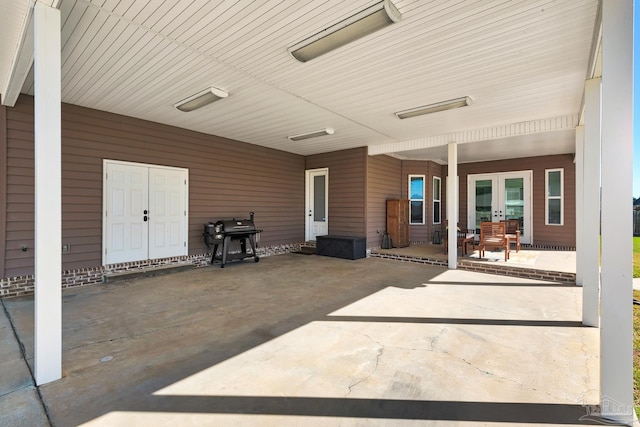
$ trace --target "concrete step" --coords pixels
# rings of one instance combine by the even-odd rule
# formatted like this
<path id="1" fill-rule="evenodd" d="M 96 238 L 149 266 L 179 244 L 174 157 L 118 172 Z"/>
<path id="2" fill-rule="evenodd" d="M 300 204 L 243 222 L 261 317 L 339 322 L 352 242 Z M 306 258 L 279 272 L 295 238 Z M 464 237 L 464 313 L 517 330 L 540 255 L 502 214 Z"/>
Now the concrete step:
<path id="1" fill-rule="evenodd" d="M 103 283 L 110 283 L 146 277 L 150 277 L 174 273 L 191 270 L 196 267 L 192 264 L 173 264 L 167 265 L 150 267 L 139 270 L 135 270 L 118 272 L 108 272 L 103 275 Z"/>
<path id="2" fill-rule="evenodd" d="M 299 252 L 302 254 L 316 254 L 316 247 L 314 246 L 312 246 L 302 245 Z"/>

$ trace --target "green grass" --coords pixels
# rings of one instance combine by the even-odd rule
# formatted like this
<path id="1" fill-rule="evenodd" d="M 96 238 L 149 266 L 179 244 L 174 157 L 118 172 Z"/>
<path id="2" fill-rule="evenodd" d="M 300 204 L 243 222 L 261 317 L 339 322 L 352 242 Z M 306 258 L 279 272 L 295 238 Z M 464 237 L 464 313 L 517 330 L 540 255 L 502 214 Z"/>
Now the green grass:
<path id="1" fill-rule="evenodd" d="M 633 277 L 636 278 L 640 278 L 640 237 L 633 237 Z"/>
<path id="2" fill-rule="evenodd" d="M 636 408 L 640 406 L 640 306 L 633 304 L 633 323 L 634 327 L 633 340 L 633 357 L 634 361 L 633 366 L 634 388 L 634 405 Z M 633 290 L 634 299 L 640 300 L 640 291 Z"/>

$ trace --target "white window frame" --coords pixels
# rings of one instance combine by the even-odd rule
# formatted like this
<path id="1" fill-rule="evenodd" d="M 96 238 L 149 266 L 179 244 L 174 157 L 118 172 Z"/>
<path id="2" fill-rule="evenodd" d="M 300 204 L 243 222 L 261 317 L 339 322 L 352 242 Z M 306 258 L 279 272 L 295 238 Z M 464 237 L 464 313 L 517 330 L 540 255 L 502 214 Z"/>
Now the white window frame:
<path id="1" fill-rule="evenodd" d="M 425 202 L 426 204 L 425 196 L 426 192 L 425 191 L 425 187 L 426 175 L 408 175 L 408 194 L 410 203 L 409 206 L 409 225 L 425 225 Z M 422 201 L 422 222 L 412 222 L 411 213 L 411 201 Z M 411 186 L 412 178 L 422 178 L 422 198 L 418 199 L 411 198 Z"/>
<path id="2" fill-rule="evenodd" d="M 442 181 L 440 177 L 434 176 L 432 186 L 433 193 L 432 197 L 433 201 L 432 222 L 435 225 L 442 223 L 442 208 L 441 210 L 442 202 L 441 198 L 442 192 Z M 433 221 L 433 217 L 437 211 L 440 219 L 441 220 L 437 222 Z M 438 189 L 438 193 L 436 196 L 435 189 L 435 184 L 437 180 L 439 184 Z M 436 203 L 438 203 L 438 207 L 436 210 Z"/>
<path id="3" fill-rule="evenodd" d="M 554 226 L 564 226 L 564 212 L 565 214 L 564 205 L 564 168 L 556 168 L 552 169 L 545 169 L 545 225 Z M 549 174 L 552 172 L 560 172 L 560 196 L 549 196 Z M 549 223 L 549 200 L 560 200 L 560 224 Z"/>

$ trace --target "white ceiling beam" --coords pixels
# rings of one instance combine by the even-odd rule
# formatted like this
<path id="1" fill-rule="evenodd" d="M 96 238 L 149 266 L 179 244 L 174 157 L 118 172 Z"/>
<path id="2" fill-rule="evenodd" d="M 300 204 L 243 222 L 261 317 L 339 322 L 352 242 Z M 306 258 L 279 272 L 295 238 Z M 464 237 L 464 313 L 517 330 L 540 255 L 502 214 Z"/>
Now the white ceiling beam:
<path id="1" fill-rule="evenodd" d="M 19 42 L 14 51 L 10 70 L 7 76 L 7 81 L 2 83 L 2 105 L 13 107 L 18 97 L 33 63 L 34 58 L 33 47 L 33 7 L 36 0 L 30 0 L 29 5 L 22 24 Z"/>
<path id="2" fill-rule="evenodd" d="M 428 148 L 446 145 L 451 142 L 455 142 L 460 144 L 465 143 L 492 140 L 510 137 L 563 130 L 575 129 L 578 124 L 579 114 L 574 114 L 537 120 L 501 125 L 478 129 L 469 130 L 453 133 L 422 138 L 405 141 L 368 146 L 368 151 L 369 155 L 389 154 L 398 152 Z"/>
<path id="3" fill-rule="evenodd" d="M 33 8 L 36 2 L 35 0 L 29 0 L 28 7 L 21 28 L 21 32 L 18 43 L 15 49 L 11 66 L 6 82 L 2 82 L 2 98 L 1 103 L 5 106 L 13 107 L 15 104 L 26 79 L 33 64 L 34 58 L 33 19 Z M 37 0 L 39 2 L 47 6 L 54 8 L 58 8 L 60 0 Z"/>

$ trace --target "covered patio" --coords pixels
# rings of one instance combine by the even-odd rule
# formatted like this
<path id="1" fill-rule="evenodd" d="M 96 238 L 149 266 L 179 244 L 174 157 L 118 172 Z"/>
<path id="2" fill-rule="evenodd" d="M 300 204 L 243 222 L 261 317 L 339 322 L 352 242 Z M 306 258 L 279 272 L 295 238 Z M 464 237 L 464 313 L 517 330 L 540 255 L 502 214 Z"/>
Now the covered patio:
<path id="1" fill-rule="evenodd" d="M 8 333 L 2 339 L 0 418 L 1 425 L 47 425 L 47 415 L 53 426 L 178 425 L 247 426 L 355 426 L 556 425 L 592 424 L 598 421 L 598 330 L 581 326 L 581 287 L 368 258 L 355 261 L 291 254 L 265 258 L 259 263 L 233 264 L 224 269 L 213 267 L 127 282 L 65 290 L 63 294 L 63 379 L 38 387 L 47 411 L 45 415 L 19 350 L 33 370 L 33 297 L 4 300 L 4 306 L 16 330 L 20 345 L 12 345 Z"/>
<path id="2" fill-rule="evenodd" d="M 418 420 L 412 398 L 419 396 L 430 410 L 419 415 L 430 421 L 545 423 L 558 409 L 584 413 L 579 397 L 601 404 L 594 412 L 627 425 L 633 423 L 631 230 L 633 0 L 430 1 L 394 0 L 233 2 L 141 0 L 18 0 L 3 2 L 0 24 L 0 205 L 0 296 L 30 296 L 4 301 L 20 336 L 38 395 L 62 411 L 50 414 L 54 423 L 109 422 L 131 413 L 144 424 L 149 413 L 203 413 L 202 405 L 224 411 L 274 415 L 355 417 L 344 403 L 366 387 L 363 418 Z M 305 242 L 327 234 L 365 241 L 367 249 L 377 251 L 388 223 L 387 201 L 406 200 L 412 240 L 424 242 L 446 222 L 475 229 L 481 221 L 519 220 L 523 244 L 576 247 L 575 287 L 456 270 L 467 263 L 451 244 L 444 262 L 449 271 L 371 259 L 351 263 L 292 255 Z M 265 262 L 250 266 L 269 280 L 209 268 L 190 273 L 202 287 L 187 295 L 192 280 L 158 279 L 145 286 L 97 286 L 63 292 L 63 288 L 101 283 L 107 274 L 174 263 L 205 267 L 209 258 L 202 237 L 202 225 L 220 219 L 255 217 Z M 282 343 L 311 327 L 314 345 L 327 344 L 322 366 L 349 366 L 348 374 L 315 377 L 330 391 L 309 397 L 303 390 L 323 390 L 305 370 L 289 372 L 269 365 L 280 350 L 294 356 L 301 342 Z M 379 384 L 368 376 L 383 367 L 387 344 L 410 358 L 411 366 L 393 366 Z M 433 366 L 457 366 L 441 373 L 413 372 L 423 359 L 412 352 L 441 357 Z M 496 348 L 482 347 L 491 335 L 507 349 L 509 366 L 491 367 Z M 248 369 L 232 374 L 243 381 L 209 385 L 230 362 Z M 541 372 L 553 372 L 560 365 L 567 389 L 556 396 L 552 375 L 532 388 Z M 330 339 L 337 330 L 367 343 L 349 348 Z M 428 387 L 454 379 L 459 396 Z M 256 387 L 249 379 L 273 371 L 275 378 Z M 191 337 L 187 346 L 176 345 L 172 331 Z M 492 381 L 506 382 L 508 393 L 490 391 Z M 280 263 L 292 269 L 274 274 L 261 270 Z M 91 294 L 114 299 L 110 304 L 91 302 Z M 525 367 L 513 361 L 536 349 Z M 138 356 L 131 369 L 114 364 Z M 328 282 L 337 285 L 329 295 L 318 293 Z M 317 401 L 321 402 L 327 412 L 309 414 Z M 448 242 L 456 240 L 456 227 L 448 227 Z M 290 280 L 292 286 L 278 294 L 277 286 Z M 574 372 L 580 372 L 582 384 L 571 383 Z M 468 385 L 488 381 L 480 392 Z M 456 332 L 445 348 L 445 331 Z M 211 271 L 224 281 L 208 283 Z M 240 396 L 261 397 L 248 405 Z M 227 300 L 233 309 L 227 312 L 218 302 Z M 212 287 L 230 294 L 206 293 Z"/>

